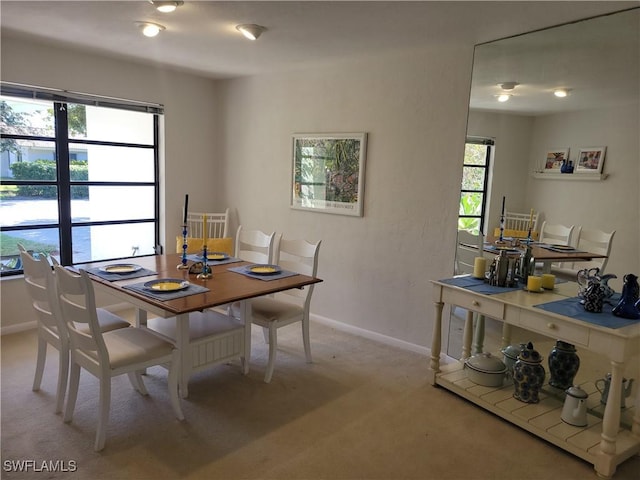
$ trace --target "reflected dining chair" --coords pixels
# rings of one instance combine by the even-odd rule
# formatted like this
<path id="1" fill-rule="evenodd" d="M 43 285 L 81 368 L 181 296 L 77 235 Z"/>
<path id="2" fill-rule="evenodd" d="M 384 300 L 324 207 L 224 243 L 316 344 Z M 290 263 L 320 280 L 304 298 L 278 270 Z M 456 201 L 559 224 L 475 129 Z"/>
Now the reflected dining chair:
<path id="1" fill-rule="evenodd" d="M 541 228 L 539 240 L 542 243 L 562 245 L 570 245 L 575 227 L 574 225 L 568 226 L 560 224 L 549 224 L 548 222 L 544 221 Z"/>
<path id="2" fill-rule="evenodd" d="M 532 220 L 532 232 L 537 231 L 538 216 L 538 212 L 534 212 L 532 216 L 531 213 L 519 213 L 506 211 L 505 216 L 505 224 L 504 228 L 510 230 L 515 230 L 527 232 L 529 227 L 530 220 Z"/>
<path id="3" fill-rule="evenodd" d="M 458 230 L 456 255 L 455 260 L 455 275 L 472 274 L 474 270 L 475 257 L 483 256 L 484 248 L 484 238 L 482 234 L 476 235 L 466 230 Z M 471 322 L 466 328 L 465 332 L 471 332 L 471 325 L 475 323 L 473 330 L 473 346 L 472 354 L 482 353 L 484 341 L 485 319 L 484 315 L 478 314 L 467 310 L 465 317 L 465 322 Z M 452 314 L 458 318 L 458 309 L 465 310 L 455 305 L 452 309 Z"/>
<path id="4" fill-rule="evenodd" d="M 599 267 L 601 274 L 605 273 L 605 269 L 607 265 L 612 246 L 613 239 L 616 232 L 614 229 L 611 233 L 596 229 L 587 229 L 581 228 L 577 242 L 577 250 L 606 255 L 606 258 L 597 258 L 590 261 L 570 262 L 565 262 L 557 267 L 552 266 L 552 273 L 566 279 L 575 281 L 579 270 Z"/>
<path id="5" fill-rule="evenodd" d="M 64 414 L 64 421 L 68 423 L 72 420 L 79 388 L 80 372 L 82 368 L 99 379 L 99 401 L 98 424 L 94 447 L 96 451 L 102 450 L 105 446 L 111 394 L 111 378 L 119 375 L 127 374 L 132 385 L 141 395 L 148 395 L 140 372 L 149 367 L 156 365 L 168 367 L 168 387 L 170 400 L 176 417 L 180 420 L 184 419 L 178 394 L 178 373 L 180 365 L 179 353 L 173 345 L 147 330 L 139 328 L 125 328 L 102 333 L 98 322 L 93 285 L 85 270 L 80 270 L 78 275 L 59 265 L 55 265 L 55 276 L 51 278 L 49 288 L 53 290 L 59 302 L 59 313 L 63 318 L 69 334 L 70 360 L 69 392 Z"/>
<path id="6" fill-rule="evenodd" d="M 284 291 L 273 296 L 263 296 L 251 301 L 251 322 L 263 328 L 265 339 L 269 346 L 269 357 L 264 379 L 266 383 L 270 382 L 273 374 L 277 350 L 277 329 L 301 321 L 303 343 L 307 364 L 312 362 L 310 343 L 309 320 L 310 303 L 314 289 L 314 284 L 303 289 L 293 289 Z M 275 255 L 274 261 L 284 270 L 292 271 L 306 275 L 315 277 L 317 273 L 319 252 L 321 241 L 313 243 L 301 239 L 289 240 L 282 238 L 279 243 L 279 247 Z M 239 315 L 235 311 L 234 316 Z"/>
<path id="7" fill-rule="evenodd" d="M 41 386 L 46 358 L 48 344 L 58 350 L 58 376 L 55 413 L 61 413 L 66 392 L 69 367 L 69 342 L 66 328 L 60 316 L 55 311 L 58 307 L 57 300 L 48 287 L 49 278 L 54 275 L 51 264 L 46 256 L 42 255 L 34 256 L 25 249 L 23 245 L 18 244 L 19 251 L 23 266 L 25 284 L 37 317 L 37 325 L 38 343 L 35 375 L 32 390 L 39 391 Z M 129 323 L 108 311 L 103 309 L 98 309 L 98 319 L 101 329 L 105 331 L 130 327 Z M 49 257 L 56 263 L 54 257 Z"/>

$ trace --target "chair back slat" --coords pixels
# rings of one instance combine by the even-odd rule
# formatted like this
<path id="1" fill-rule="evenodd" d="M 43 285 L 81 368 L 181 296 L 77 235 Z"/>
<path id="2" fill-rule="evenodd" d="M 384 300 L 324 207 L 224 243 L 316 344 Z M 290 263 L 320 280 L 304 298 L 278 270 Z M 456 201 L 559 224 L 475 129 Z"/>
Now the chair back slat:
<path id="1" fill-rule="evenodd" d="M 229 209 L 226 209 L 225 212 L 220 213 L 194 212 L 189 212 L 187 215 L 187 224 L 188 228 L 187 233 L 188 237 L 193 238 L 204 238 L 204 215 L 207 215 L 207 238 L 224 238 L 228 237 Z"/>

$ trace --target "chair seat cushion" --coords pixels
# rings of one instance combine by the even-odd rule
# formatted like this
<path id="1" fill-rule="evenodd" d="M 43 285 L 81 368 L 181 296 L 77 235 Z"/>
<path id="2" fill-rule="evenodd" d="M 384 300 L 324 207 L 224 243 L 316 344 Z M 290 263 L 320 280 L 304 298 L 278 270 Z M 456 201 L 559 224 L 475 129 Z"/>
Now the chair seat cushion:
<path id="1" fill-rule="evenodd" d="M 207 248 L 209 252 L 224 252 L 231 256 L 234 250 L 233 239 L 229 236 L 224 238 L 211 238 L 207 239 Z M 201 252 L 203 247 L 203 238 L 197 238 L 187 237 L 187 254 L 195 254 Z M 183 236 L 176 236 L 176 253 L 183 253 Z"/>
<path id="2" fill-rule="evenodd" d="M 302 316 L 304 311 L 302 307 L 296 304 L 277 300 L 272 298 L 263 297 L 253 300 L 251 304 L 252 310 L 252 318 L 256 321 L 261 321 L 272 322 L 276 320 L 284 322 L 293 318 Z"/>
<path id="3" fill-rule="evenodd" d="M 118 329 L 126 328 L 131 326 L 131 324 L 117 315 L 103 308 L 96 308 L 98 319 L 102 332 L 106 332 Z M 84 333 L 89 333 L 89 328 L 88 324 L 77 324 L 78 330 Z"/>
<path id="4" fill-rule="evenodd" d="M 110 365 L 113 370 L 123 366 L 141 362 L 171 354 L 174 348 L 173 345 L 161 339 L 149 331 L 138 328 L 125 328 L 104 333 L 103 336 L 109 355 Z"/>

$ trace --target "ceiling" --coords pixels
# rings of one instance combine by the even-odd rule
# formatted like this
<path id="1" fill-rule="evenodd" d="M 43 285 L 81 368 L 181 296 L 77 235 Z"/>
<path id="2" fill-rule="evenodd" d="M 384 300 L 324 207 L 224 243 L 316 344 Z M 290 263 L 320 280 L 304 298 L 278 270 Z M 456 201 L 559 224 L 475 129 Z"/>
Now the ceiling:
<path id="1" fill-rule="evenodd" d="M 354 2 L 264 1 L 249 2 L 187 1 L 173 13 L 161 14 L 147 1 L 2 1 L 0 5 L 0 26 L 2 34 L 16 37 L 27 36 L 43 42 L 58 44 L 145 63 L 168 66 L 217 79 L 229 78 L 310 67 L 356 58 L 437 46 L 443 44 L 477 44 L 579 19 L 640 5 L 638 1 L 535 2 L 431 1 L 358 1 Z M 268 28 L 257 41 L 251 42 L 236 31 L 235 26 L 244 23 L 256 23 Z M 167 29 L 155 38 L 143 37 L 135 21 L 150 21 L 164 25 Z M 523 81 L 519 77 L 502 80 Z"/>

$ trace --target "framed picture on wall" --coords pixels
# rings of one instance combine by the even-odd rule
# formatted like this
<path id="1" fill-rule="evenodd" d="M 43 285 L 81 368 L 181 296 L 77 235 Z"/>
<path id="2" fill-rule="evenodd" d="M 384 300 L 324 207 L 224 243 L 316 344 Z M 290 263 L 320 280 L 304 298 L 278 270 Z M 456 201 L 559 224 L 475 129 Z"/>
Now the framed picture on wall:
<path id="1" fill-rule="evenodd" d="M 367 133 L 336 133 L 334 134 L 294 134 L 292 145 L 292 167 L 291 208 L 301 210 L 355 216 L 363 216 L 364 177 Z"/>
<path id="2" fill-rule="evenodd" d="M 580 148 L 578 157 L 576 160 L 576 173 L 585 174 L 601 174 L 605 157 L 606 147 L 588 147 L 586 148 Z"/>
<path id="3" fill-rule="evenodd" d="M 557 148 L 548 150 L 546 156 L 544 164 L 543 172 L 548 173 L 559 173 L 562 166 L 563 162 L 569 159 L 569 148 L 564 147 L 562 148 Z"/>

